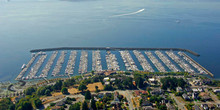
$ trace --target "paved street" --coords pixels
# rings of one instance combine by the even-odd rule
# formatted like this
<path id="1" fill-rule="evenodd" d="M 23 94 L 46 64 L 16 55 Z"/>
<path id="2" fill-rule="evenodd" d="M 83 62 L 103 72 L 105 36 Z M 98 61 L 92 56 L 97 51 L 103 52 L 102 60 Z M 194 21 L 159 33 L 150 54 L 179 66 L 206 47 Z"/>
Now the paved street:
<path id="1" fill-rule="evenodd" d="M 186 104 L 179 102 L 179 101 L 175 96 L 174 94 L 170 93 L 170 96 L 173 97 L 171 98 L 175 100 L 178 106 L 178 109 L 181 110 L 185 110 L 185 109 L 184 105 Z"/>

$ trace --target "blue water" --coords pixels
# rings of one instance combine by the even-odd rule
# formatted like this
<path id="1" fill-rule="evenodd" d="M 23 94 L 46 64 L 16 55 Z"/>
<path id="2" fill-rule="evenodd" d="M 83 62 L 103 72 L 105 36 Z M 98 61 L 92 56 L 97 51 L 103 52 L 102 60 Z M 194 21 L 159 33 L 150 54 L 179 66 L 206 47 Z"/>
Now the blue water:
<path id="1" fill-rule="evenodd" d="M 30 55 L 29 50 L 37 48 L 42 48 L 66 46 L 99 46 L 122 47 L 176 47 L 190 49 L 200 54 L 200 57 L 192 57 L 198 62 L 214 74 L 216 78 L 220 78 L 220 42 L 220 2 L 217 0 L 213 0 L 210 2 L 206 0 L 190 2 L 190 0 L 183 1 L 165 0 L 156 0 L 158 1 L 150 0 L 84 0 L 61 1 L 55 0 L 10 0 L 10 3 L 5 0 L 0 0 L 0 73 L 0 81 L 13 80 L 12 77 L 17 76 L 23 63 L 27 63 L 30 59 Z M 110 16 L 135 12 L 144 8 L 145 10 L 139 13 L 126 16 L 112 17 Z M 178 19 L 180 22 L 176 22 Z"/>

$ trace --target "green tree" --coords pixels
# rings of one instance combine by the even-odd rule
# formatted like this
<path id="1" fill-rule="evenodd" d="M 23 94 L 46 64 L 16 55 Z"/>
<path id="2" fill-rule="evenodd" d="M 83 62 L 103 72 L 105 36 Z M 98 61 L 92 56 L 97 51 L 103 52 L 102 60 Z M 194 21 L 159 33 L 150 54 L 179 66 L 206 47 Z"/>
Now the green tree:
<path id="1" fill-rule="evenodd" d="M 47 88 L 44 94 L 48 96 L 51 96 L 51 91 L 48 89 Z"/>
<path id="2" fill-rule="evenodd" d="M 39 95 L 40 96 L 45 95 L 46 88 L 44 87 L 39 87 L 36 92 L 38 96 Z"/>
<path id="3" fill-rule="evenodd" d="M 0 110 L 14 110 L 15 108 L 15 107 L 11 100 L 9 99 L 11 98 L 3 98 L 0 102 Z"/>
<path id="4" fill-rule="evenodd" d="M 70 110 L 80 110 L 80 107 L 81 105 L 79 101 L 78 103 L 76 103 L 70 106 L 69 109 Z"/>
<path id="5" fill-rule="evenodd" d="M 17 103 L 15 108 L 17 109 L 15 110 L 32 110 L 33 108 L 31 102 L 24 99 L 22 99 Z"/>
<path id="6" fill-rule="evenodd" d="M 91 99 L 91 94 L 89 90 L 87 90 L 85 94 L 85 98 L 86 100 Z"/>
<path id="7" fill-rule="evenodd" d="M 60 80 L 58 81 L 57 81 L 55 85 L 54 84 L 53 88 L 56 92 L 56 90 L 61 90 L 62 86 L 62 81 Z"/>
<path id="8" fill-rule="evenodd" d="M 78 90 L 82 91 L 83 93 L 84 91 L 85 90 L 87 89 L 86 85 L 82 84 L 80 84 L 78 88 Z"/>
<path id="9" fill-rule="evenodd" d="M 69 94 L 68 90 L 65 86 L 64 89 L 63 87 L 61 91 L 62 93 L 63 94 Z"/>
<path id="10" fill-rule="evenodd" d="M 95 102 L 94 98 L 93 96 L 90 104 L 92 109 L 93 110 L 97 110 L 96 105 L 96 100 Z"/>
<path id="11" fill-rule="evenodd" d="M 98 86 L 95 86 L 96 91 L 98 94 L 99 91 Z"/>
<path id="12" fill-rule="evenodd" d="M 88 110 L 89 109 L 88 106 L 87 102 L 85 100 L 82 107 L 82 110 Z"/>
<path id="13" fill-rule="evenodd" d="M 115 89 L 110 85 L 105 85 L 104 88 L 104 90 L 108 90 L 111 91 Z"/>
<path id="14" fill-rule="evenodd" d="M 28 87 L 25 91 L 25 95 L 32 95 L 33 92 L 35 92 L 35 88 L 33 87 Z"/>
<path id="15" fill-rule="evenodd" d="M 141 88 L 145 86 L 144 85 L 143 82 L 144 84 L 144 79 L 142 78 L 140 77 L 142 76 L 136 76 L 134 79 L 137 86 L 137 87 Z"/>
<path id="16" fill-rule="evenodd" d="M 158 109 L 161 110 L 167 110 L 167 109 L 166 105 L 159 105 Z"/>
<path id="17" fill-rule="evenodd" d="M 40 108 L 42 105 L 42 101 L 38 98 L 34 98 L 32 99 L 33 101 L 33 107 L 36 108 Z"/>

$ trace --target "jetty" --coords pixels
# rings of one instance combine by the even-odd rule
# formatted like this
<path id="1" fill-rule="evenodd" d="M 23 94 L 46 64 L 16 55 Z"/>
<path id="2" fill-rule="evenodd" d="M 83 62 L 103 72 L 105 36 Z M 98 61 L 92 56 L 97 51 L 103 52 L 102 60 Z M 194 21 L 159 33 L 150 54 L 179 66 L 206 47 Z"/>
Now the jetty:
<path id="1" fill-rule="evenodd" d="M 156 51 L 154 50 L 170 51 L 180 51 L 187 52 L 193 55 L 199 57 L 197 56 L 201 56 L 197 53 L 187 49 L 177 48 L 138 48 L 122 47 L 58 47 L 56 48 L 52 48 L 36 49 L 30 50 L 31 53 L 36 52 L 45 51 L 49 51 L 64 50 L 107 50 L 111 51 L 110 50 L 114 51 L 115 49 L 115 51 L 126 50 L 149 50 Z"/>

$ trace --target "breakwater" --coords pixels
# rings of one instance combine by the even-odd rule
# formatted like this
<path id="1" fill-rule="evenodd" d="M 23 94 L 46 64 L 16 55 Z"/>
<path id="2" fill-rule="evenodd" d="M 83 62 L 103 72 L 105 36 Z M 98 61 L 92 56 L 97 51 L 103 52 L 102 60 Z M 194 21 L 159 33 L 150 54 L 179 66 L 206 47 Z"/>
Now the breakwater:
<path id="1" fill-rule="evenodd" d="M 157 50 L 172 51 L 180 51 L 187 52 L 193 55 L 198 57 L 200 56 L 199 54 L 188 49 L 176 48 L 137 48 L 123 47 L 125 48 L 121 47 L 59 47 L 55 48 L 51 48 L 37 49 L 30 50 L 31 53 L 36 52 L 45 51 L 49 51 L 64 50 L 118 50 L 116 51 L 123 50 Z"/>

